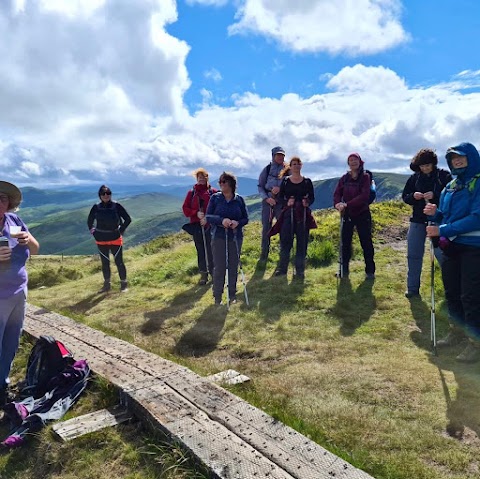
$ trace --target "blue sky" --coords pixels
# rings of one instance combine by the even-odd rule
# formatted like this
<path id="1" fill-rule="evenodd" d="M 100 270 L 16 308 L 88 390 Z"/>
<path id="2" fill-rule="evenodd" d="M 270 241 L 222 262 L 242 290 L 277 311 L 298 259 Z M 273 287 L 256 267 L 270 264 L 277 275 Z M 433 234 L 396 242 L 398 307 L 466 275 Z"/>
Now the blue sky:
<path id="1" fill-rule="evenodd" d="M 254 179 L 269 160 L 272 146 L 282 145 L 290 156 L 299 155 L 304 162 L 304 173 L 315 180 L 343 174 L 348 154 L 358 150 L 370 170 L 408 173 L 410 159 L 420 147 L 435 147 L 441 159 L 447 147 L 464 140 L 480 145 L 480 68 L 477 51 L 480 3 L 473 0 L 295 0 L 2 0 L 0 7 L 0 112 L 0 163 L 3 178 L 24 185 L 51 185 L 100 181 L 166 184 L 186 179 L 197 166 L 206 167 L 214 177 L 225 169 Z"/>

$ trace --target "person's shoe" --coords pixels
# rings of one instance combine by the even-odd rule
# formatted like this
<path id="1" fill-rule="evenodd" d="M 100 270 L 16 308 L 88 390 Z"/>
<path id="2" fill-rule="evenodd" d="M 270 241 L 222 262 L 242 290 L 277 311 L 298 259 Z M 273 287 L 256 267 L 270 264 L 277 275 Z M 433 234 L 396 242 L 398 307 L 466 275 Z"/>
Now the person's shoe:
<path id="1" fill-rule="evenodd" d="M 99 291 L 99 293 L 105 293 L 110 291 L 111 289 L 111 285 L 110 281 L 104 281 L 104 285 L 103 286 Z"/>
<path id="2" fill-rule="evenodd" d="M 202 271 L 200 279 L 198 283 L 200 285 L 206 285 L 208 281 L 208 273 Z"/>
<path id="3" fill-rule="evenodd" d="M 336 272 L 335 275 L 336 278 L 345 279 L 349 278 L 349 274 L 348 272 L 344 272 L 342 277 L 341 272 Z"/>
<path id="4" fill-rule="evenodd" d="M 375 278 L 375 274 L 373 273 L 366 273 L 365 278 L 365 279 L 370 280 L 374 280 Z"/>
<path id="5" fill-rule="evenodd" d="M 470 340 L 469 343 L 463 352 L 459 354 L 456 358 L 457 361 L 465 363 L 474 363 L 480 360 L 480 344 Z"/>
<path id="6" fill-rule="evenodd" d="M 125 279 L 124 281 L 121 281 L 120 291 L 123 293 L 128 291 L 128 283 Z"/>
<path id="7" fill-rule="evenodd" d="M 452 327 L 445 338 L 438 340 L 436 343 L 437 348 L 450 347 L 455 346 L 459 344 L 466 339 L 466 336 L 462 329 L 456 327 Z"/>
<path id="8" fill-rule="evenodd" d="M 237 303 L 237 299 L 235 297 L 231 299 L 230 300 L 230 305 L 235 304 Z"/>
<path id="9" fill-rule="evenodd" d="M 274 276 L 278 277 L 281 276 L 285 276 L 287 273 L 283 271 L 279 270 L 277 270 L 274 272 Z"/>
<path id="10" fill-rule="evenodd" d="M 264 262 L 266 262 L 268 259 L 268 251 L 267 253 L 263 252 L 262 252 L 260 256 L 259 261 Z"/>
<path id="11" fill-rule="evenodd" d="M 299 282 L 303 282 L 305 279 L 305 274 L 303 273 L 298 273 L 298 272 L 294 274 L 293 279 L 295 281 Z"/>
<path id="12" fill-rule="evenodd" d="M 416 297 L 420 297 L 420 293 L 417 291 L 406 291 L 405 293 L 405 297 L 409 299 L 416 298 Z"/>
<path id="13" fill-rule="evenodd" d="M 222 302 L 221 298 L 214 298 L 214 302 L 216 306 L 222 306 Z"/>

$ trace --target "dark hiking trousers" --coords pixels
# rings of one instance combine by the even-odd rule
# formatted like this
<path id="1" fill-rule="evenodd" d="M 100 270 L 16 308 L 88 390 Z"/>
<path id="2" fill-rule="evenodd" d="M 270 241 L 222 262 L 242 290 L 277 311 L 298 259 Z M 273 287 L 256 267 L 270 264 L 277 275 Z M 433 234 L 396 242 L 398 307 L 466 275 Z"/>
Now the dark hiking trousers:
<path id="1" fill-rule="evenodd" d="M 342 231 L 342 253 L 344 274 L 349 274 L 349 264 L 352 253 L 352 241 L 354 229 L 357 229 L 358 234 L 363 253 L 365 264 L 365 274 L 375 274 L 374 249 L 372 239 L 372 221 L 370 211 L 366 211 L 357 217 L 351 219 L 348 215 L 344 216 L 344 221 Z"/>
<path id="2" fill-rule="evenodd" d="M 202 228 L 200 224 L 196 224 L 194 229 L 193 238 L 195 246 L 197 253 L 197 258 L 198 268 L 200 273 L 207 273 L 213 274 L 213 259 L 211 245 L 211 238 L 210 229 L 205 230 L 205 245 L 204 242 L 204 237 L 202 232 Z M 207 252 L 207 258 L 205 256 L 205 248 Z M 208 268 L 207 265 L 207 260 L 208 258 Z"/>
<path id="3" fill-rule="evenodd" d="M 442 275 L 449 314 L 449 319 L 455 324 L 463 328 L 468 335 L 478 341 L 480 338 L 480 248 L 453 243 L 449 245 L 449 255 L 444 254 L 444 260 L 442 266 Z"/>
<path id="4" fill-rule="evenodd" d="M 268 256 L 270 247 L 270 237 L 267 235 L 270 229 L 274 218 L 278 220 L 282 210 L 282 206 L 279 202 L 272 208 L 264 199 L 262 202 L 262 231 L 261 252 L 262 256 L 266 258 Z"/>
<path id="5" fill-rule="evenodd" d="M 121 281 L 125 281 L 127 278 L 126 268 L 123 261 L 123 247 L 118 245 L 97 245 L 100 255 L 102 267 L 102 271 L 103 275 L 105 281 L 110 281 L 111 276 L 110 261 L 110 252 L 113 254 L 116 266 L 117 266 L 119 277 Z"/>
<path id="6" fill-rule="evenodd" d="M 224 289 L 226 269 L 226 247 L 224 238 L 213 238 L 211 242 L 212 248 L 214 269 L 213 276 L 213 295 L 216 301 L 220 301 L 222 297 Z M 229 272 L 228 276 L 229 282 L 229 293 L 230 299 L 235 298 L 237 289 L 238 265 L 239 252 L 237 252 L 236 243 L 232 240 L 228 241 Z M 239 250 L 241 251 L 242 240 L 237 240 Z"/>
<path id="7" fill-rule="evenodd" d="M 303 219 L 299 220 L 293 218 L 293 225 L 291 210 L 287 210 L 284 214 L 282 226 L 280 233 L 280 260 L 277 270 L 282 273 L 287 273 L 291 250 L 293 246 L 294 237 L 296 237 L 295 271 L 296 275 L 303 275 L 305 271 L 306 255 L 309 235 L 309 231 L 306 226 Z"/>

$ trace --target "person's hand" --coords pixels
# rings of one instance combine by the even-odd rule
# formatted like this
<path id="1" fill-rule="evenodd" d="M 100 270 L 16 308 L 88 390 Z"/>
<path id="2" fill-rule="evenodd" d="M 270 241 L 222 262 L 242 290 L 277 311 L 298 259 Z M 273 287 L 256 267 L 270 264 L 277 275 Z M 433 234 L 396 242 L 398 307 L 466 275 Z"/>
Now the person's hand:
<path id="1" fill-rule="evenodd" d="M 25 231 L 22 231 L 16 238 L 18 242 L 19 245 L 26 246 L 28 245 L 30 239 L 29 237 L 29 233 Z"/>
<path id="2" fill-rule="evenodd" d="M 426 231 L 427 237 L 431 238 L 434 237 L 438 237 L 439 235 L 439 227 L 437 226 L 435 226 L 431 225 L 433 226 L 428 226 L 426 227 Z"/>
<path id="3" fill-rule="evenodd" d="M 234 220 L 232 220 L 230 224 L 230 228 L 232 229 L 236 229 L 238 227 L 239 223 L 238 221 Z"/>
<path id="4" fill-rule="evenodd" d="M 197 214 L 197 216 L 200 220 L 204 218 L 205 216 L 204 212 L 200 211 L 198 211 Z"/>
<path id="5" fill-rule="evenodd" d="M 306 209 L 309 206 L 309 202 L 308 198 L 303 198 L 302 200 L 302 204 Z"/>
<path id="6" fill-rule="evenodd" d="M 336 204 L 335 207 L 339 212 L 343 212 L 346 208 L 346 203 L 342 202 L 340 202 Z"/>
<path id="7" fill-rule="evenodd" d="M 269 198 L 266 199 L 266 201 L 269 205 L 273 207 L 274 205 L 275 207 L 276 203 L 275 199 L 269 197 Z"/>
<path id="8" fill-rule="evenodd" d="M 273 195 L 277 195 L 279 193 L 280 189 L 280 187 L 278 186 L 274 186 L 273 188 L 272 186 L 271 192 Z"/>
<path id="9" fill-rule="evenodd" d="M 290 207 L 294 206 L 295 202 L 295 198 L 293 197 L 291 197 L 288 199 L 287 206 Z"/>
<path id="10" fill-rule="evenodd" d="M 200 220 L 200 224 L 201 226 L 205 226 L 207 223 L 207 221 L 205 217 L 202 217 Z"/>
<path id="11" fill-rule="evenodd" d="M 1 247 L 0 248 L 0 261 L 9 261 L 10 259 L 12 250 L 7 246 L 3 246 Z"/>
<path id="12" fill-rule="evenodd" d="M 424 199 L 424 194 L 420 192 L 415 192 L 413 196 L 415 200 L 419 200 Z"/>
<path id="13" fill-rule="evenodd" d="M 428 216 L 434 216 L 436 213 L 437 209 L 437 205 L 436 205 L 432 203 L 427 203 L 424 209 L 423 208 L 423 213 Z"/>
<path id="14" fill-rule="evenodd" d="M 93 227 L 89 230 L 92 235 L 95 233 L 96 229 L 97 228 Z"/>
<path id="15" fill-rule="evenodd" d="M 228 218 L 224 218 L 222 222 L 223 227 L 225 228 L 229 228 L 231 224 L 231 220 Z"/>
<path id="16" fill-rule="evenodd" d="M 427 201 L 432 200 L 434 196 L 434 193 L 431 191 L 424 193 L 423 198 Z"/>

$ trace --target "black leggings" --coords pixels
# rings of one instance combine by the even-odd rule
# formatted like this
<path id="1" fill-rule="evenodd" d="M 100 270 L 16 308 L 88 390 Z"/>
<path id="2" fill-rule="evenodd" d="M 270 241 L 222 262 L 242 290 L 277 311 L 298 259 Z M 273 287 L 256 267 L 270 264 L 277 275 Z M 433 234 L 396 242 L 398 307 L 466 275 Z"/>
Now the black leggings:
<path id="1" fill-rule="evenodd" d="M 121 281 L 125 281 L 127 277 L 126 268 L 123 262 L 123 250 L 121 245 L 97 245 L 100 255 L 102 266 L 102 270 L 103 276 L 105 281 L 110 281 L 111 274 L 110 265 L 110 252 L 113 254 L 118 271 L 119 276 Z"/>

